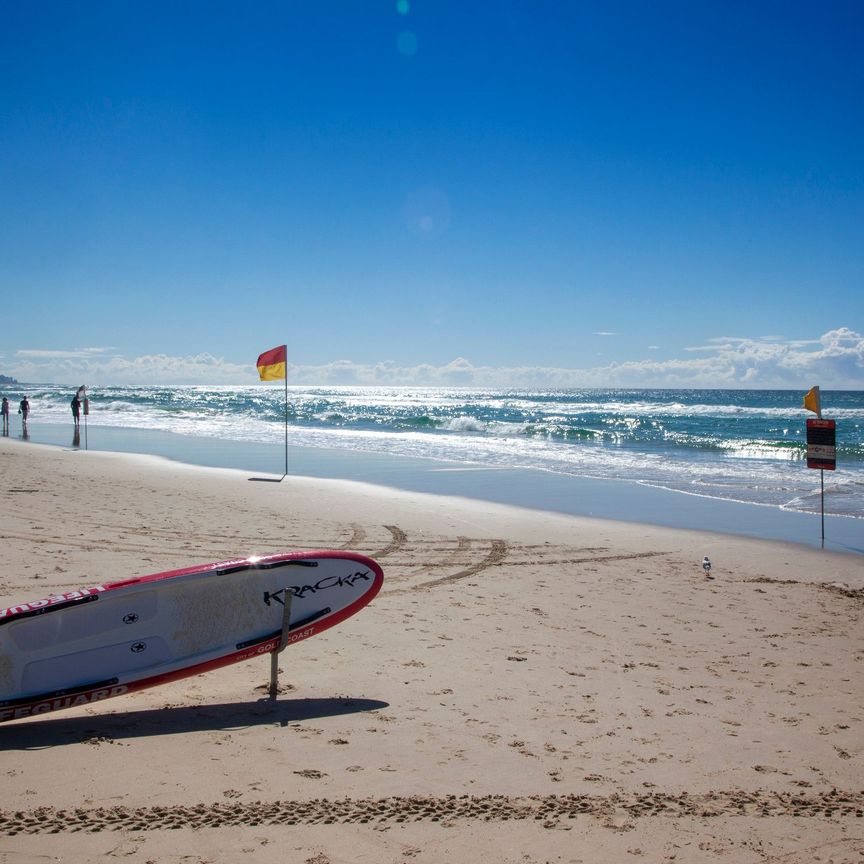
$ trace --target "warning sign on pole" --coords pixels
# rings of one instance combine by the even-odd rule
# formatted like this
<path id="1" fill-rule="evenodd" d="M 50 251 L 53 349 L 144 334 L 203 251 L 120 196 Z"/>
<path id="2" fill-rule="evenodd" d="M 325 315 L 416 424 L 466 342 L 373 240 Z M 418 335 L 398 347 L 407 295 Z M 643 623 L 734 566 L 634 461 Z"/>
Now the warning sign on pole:
<path id="1" fill-rule="evenodd" d="M 836 422 L 832 419 L 807 419 L 806 423 L 807 435 L 807 467 L 813 469 L 836 470 Z"/>

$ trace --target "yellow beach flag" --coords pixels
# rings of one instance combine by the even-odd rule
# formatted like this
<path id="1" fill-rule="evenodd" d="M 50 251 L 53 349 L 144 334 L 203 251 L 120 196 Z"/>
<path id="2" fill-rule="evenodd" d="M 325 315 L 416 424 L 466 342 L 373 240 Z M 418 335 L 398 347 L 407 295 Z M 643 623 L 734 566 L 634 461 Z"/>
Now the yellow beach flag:
<path id="1" fill-rule="evenodd" d="M 286 379 L 286 368 L 287 346 L 283 345 L 265 352 L 259 356 L 256 364 L 259 374 L 260 380 L 277 380 Z"/>
<path id="2" fill-rule="evenodd" d="M 821 405 L 820 390 L 819 386 L 813 386 L 804 397 L 803 403 L 802 407 L 817 414 L 817 416 L 821 417 Z"/>

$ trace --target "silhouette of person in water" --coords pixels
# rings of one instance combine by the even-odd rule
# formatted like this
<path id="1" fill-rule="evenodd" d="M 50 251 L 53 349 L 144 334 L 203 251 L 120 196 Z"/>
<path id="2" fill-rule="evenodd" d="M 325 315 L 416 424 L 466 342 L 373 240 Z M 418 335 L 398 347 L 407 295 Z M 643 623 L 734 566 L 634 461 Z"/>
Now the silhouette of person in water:
<path id="1" fill-rule="evenodd" d="M 22 415 L 22 427 L 26 430 L 30 409 L 30 403 L 25 395 L 21 402 L 20 400 L 18 413 Z"/>
<path id="2" fill-rule="evenodd" d="M 76 428 L 79 426 L 80 418 L 81 401 L 76 393 L 72 399 L 70 404 L 74 422 Z"/>
<path id="3" fill-rule="evenodd" d="M 4 396 L 2 399 L 2 432 L 5 436 L 9 434 L 9 405 L 8 398 Z"/>

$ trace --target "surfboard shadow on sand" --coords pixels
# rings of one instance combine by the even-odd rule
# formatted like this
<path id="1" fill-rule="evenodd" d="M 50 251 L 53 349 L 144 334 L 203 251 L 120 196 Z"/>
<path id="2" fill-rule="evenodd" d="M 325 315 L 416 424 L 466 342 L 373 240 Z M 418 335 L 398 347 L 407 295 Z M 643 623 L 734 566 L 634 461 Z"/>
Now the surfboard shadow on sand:
<path id="1" fill-rule="evenodd" d="M 275 700 L 265 699 L 242 702 L 162 708 L 76 717 L 53 717 L 0 726 L 0 750 L 31 750 L 87 742 L 96 739 L 100 741 L 221 730 L 238 730 L 255 726 L 278 724 L 284 726 L 296 722 L 342 715 L 375 711 L 389 707 L 389 703 L 377 700 L 339 697 L 333 698 L 286 699 Z"/>

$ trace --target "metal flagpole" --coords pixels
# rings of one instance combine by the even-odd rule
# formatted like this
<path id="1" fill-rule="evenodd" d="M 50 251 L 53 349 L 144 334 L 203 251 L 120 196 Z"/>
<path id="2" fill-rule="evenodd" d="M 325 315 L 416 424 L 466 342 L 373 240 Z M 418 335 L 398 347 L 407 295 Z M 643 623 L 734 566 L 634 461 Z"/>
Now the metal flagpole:
<path id="1" fill-rule="evenodd" d="M 824 549 L 825 533 L 825 517 L 824 494 L 824 469 L 820 469 L 821 502 L 821 548 Z"/>
<path id="2" fill-rule="evenodd" d="M 803 408 L 817 414 L 817 420 L 807 419 L 807 467 L 820 469 L 821 531 L 821 549 L 825 544 L 825 509 L 824 486 L 824 469 L 834 470 L 836 463 L 836 425 L 834 419 L 823 420 L 822 414 L 820 389 L 818 385 L 811 388 L 804 398 Z"/>
<path id="3" fill-rule="evenodd" d="M 825 528 L 824 519 L 824 469 L 820 468 L 821 516 L 821 548 L 824 549 Z M 821 403 L 821 390 L 817 389 L 817 417 L 820 421 L 822 418 Z"/>
<path id="4" fill-rule="evenodd" d="M 82 406 L 84 414 L 85 436 L 85 450 L 89 449 L 88 448 L 88 426 L 89 404 L 87 395 L 86 386 L 84 388 L 84 405 Z"/>
<path id="5" fill-rule="evenodd" d="M 286 358 L 284 377 L 284 393 L 285 397 L 284 412 L 285 436 L 285 469 L 284 476 L 287 477 L 288 471 L 288 399 L 287 376 L 287 343 L 285 349 L 285 360 Z"/>

